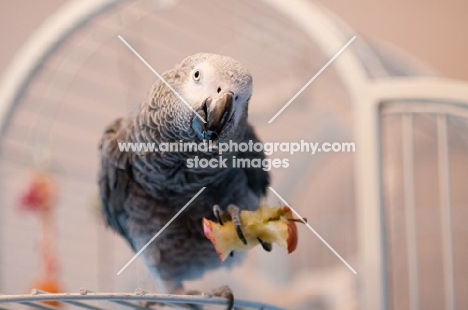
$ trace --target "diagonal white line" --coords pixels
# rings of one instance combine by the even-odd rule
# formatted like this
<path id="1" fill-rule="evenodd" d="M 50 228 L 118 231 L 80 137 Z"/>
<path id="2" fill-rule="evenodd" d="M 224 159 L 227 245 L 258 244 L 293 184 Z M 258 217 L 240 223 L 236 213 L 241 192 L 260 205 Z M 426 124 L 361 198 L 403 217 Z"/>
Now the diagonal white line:
<path id="1" fill-rule="evenodd" d="M 292 102 L 294 100 L 308 87 L 310 83 L 311 83 L 329 66 L 346 48 L 353 42 L 356 37 L 355 35 L 349 42 L 338 51 L 332 59 L 330 59 L 328 63 L 326 63 L 324 67 L 319 71 L 301 88 L 285 105 L 281 110 L 276 113 L 276 115 L 267 123 L 270 123 L 278 117 Z"/>
<path id="2" fill-rule="evenodd" d="M 153 69 L 145 59 L 136 52 L 130 44 L 119 35 L 118 34 L 118 38 L 136 55 L 153 73 L 171 90 L 188 108 L 190 108 L 203 123 L 207 122 L 191 107 L 189 103 L 187 103 L 183 97 L 178 94 L 171 86 L 171 85 L 167 83 L 164 79 L 157 71 Z"/>
<path id="3" fill-rule="evenodd" d="M 150 243 L 154 241 L 173 221 L 187 208 L 190 204 L 206 187 L 203 187 L 181 210 L 170 220 L 169 220 L 165 226 L 161 228 L 151 240 L 147 242 L 145 246 L 138 251 L 132 258 L 117 274 L 118 275 L 124 271 L 144 250 L 148 247 Z"/>
<path id="4" fill-rule="evenodd" d="M 345 265 L 355 274 L 357 274 L 357 272 L 339 255 L 322 237 L 307 223 L 301 215 L 284 200 L 272 187 L 269 187 L 270 190 L 286 205 L 290 208 L 293 212 L 310 230 L 328 247 Z"/>

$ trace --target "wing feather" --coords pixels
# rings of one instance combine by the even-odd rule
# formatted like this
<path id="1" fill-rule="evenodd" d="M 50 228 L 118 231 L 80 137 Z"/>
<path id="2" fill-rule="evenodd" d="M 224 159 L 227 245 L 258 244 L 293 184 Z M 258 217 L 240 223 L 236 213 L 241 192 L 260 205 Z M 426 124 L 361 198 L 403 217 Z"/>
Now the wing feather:
<path id="1" fill-rule="evenodd" d="M 135 250 L 132 240 L 128 234 L 126 222 L 129 216 L 124 207 L 124 203 L 128 197 L 130 188 L 133 181 L 130 167 L 131 157 L 131 153 L 127 152 L 121 152 L 118 146 L 118 142 L 124 142 L 125 132 L 124 124 L 122 119 L 118 119 L 106 128 L 105 132 L 99 146 L 101 161 L 98 181 L 103 215 L 108 225 L 125 238 Z"/>

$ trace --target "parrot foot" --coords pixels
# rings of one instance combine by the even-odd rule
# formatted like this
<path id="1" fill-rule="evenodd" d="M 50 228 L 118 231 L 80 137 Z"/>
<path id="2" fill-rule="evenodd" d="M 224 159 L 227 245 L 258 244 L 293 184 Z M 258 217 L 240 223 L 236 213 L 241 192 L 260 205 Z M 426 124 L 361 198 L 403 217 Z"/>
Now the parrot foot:
<path id="1" fill-rule="evenodd" d="M 236 232 L 239 238 L 246 246 L 247 242 L 242 230 L 242 226 L 240 218 L 240 208 L 232 204 L 227 207 L 228 208 L 227 212 L 222 211 L 219 205 L 213 205 L 213 212 L 216 219 L 220 225 L 224 225 L 224 221 L 231 219 L 232 220 L 236 230 Z M 259 238 L 257 238 L 263 249 L 269 253 L 272 249 L 272 244 L 264 241 Z M 231 257 L 233 254 L 231 251 Z"/>
<path id="2" fill-rule="evenodd" d="M 231 219 L 233 223 L 236 230 L 236 232 L 239 238 L 243 243 L 246 246 L 247 242 L 242 230 L 242 226 L 240 218 L 240 208 L 232 204 L 227 207 L 228 208 L 227 212 L 222 211 L 219 205 L 214 205 L 213 208 L 213 212 L 215 216 L 216 219 L 220 225 L 224 225 L 224 221 L 227 220 Z"/>
<path id="3" fill-rule="evenodd" d="M 231 310 L 233 309 L 234 301 L 234 296 L 229 286 L 225 285 L 215 289 L 212 292 L 214 296 L 225 298 L 228 302 L 228 305 L 227 310 Z"/>
<path id="4" fill-rule="evenodd" d="M 172 294 L 181 295 L 200 296 L 211 297 L 217 297 L 226 298 L 228 305 L 226 309 L 231 310 L 233 309 L 234 302 L 234 298 L 233 294 L 231 290 L 228 286 L 222 286 L 215 289 L 210 292 L 205 292 L 197 290 L 185 290 L 182 286 L 172 291 Z M 142 302 L 139 306 L 150 309 L 159 309 L 159 307 L 163 307 L 169 305 L 176 308 L 180 309 L 199 310 L 204 310 L 203 306 L 199 305 L 187 304 L 172 304 L 156 302 Z"/>
<path id="5" fill-rule="evenodd" d="M 227 310 L 231 310 L 233 309 L 234 301 L 234 296 L 231 290 L 228 285 L 227 287 L 226 285 L 220 287 L 213 290 L 209 293 L 202 292 L 195 290 L 191 290 L 186 292 L 187 295 L 199 295 L 212 296 L 224 298 L 226 299 L 228 303 Z M 199 310 L 204 309 L 199 306 L 194 305 L 193 308 Z"/>

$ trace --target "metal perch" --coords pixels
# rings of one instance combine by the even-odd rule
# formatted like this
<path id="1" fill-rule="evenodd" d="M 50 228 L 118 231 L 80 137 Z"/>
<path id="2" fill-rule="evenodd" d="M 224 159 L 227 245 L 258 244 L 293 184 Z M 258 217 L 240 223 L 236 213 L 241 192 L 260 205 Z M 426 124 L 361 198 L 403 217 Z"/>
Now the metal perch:
<path id="1" fill-rule="evenodd" d="M 0 295 L 0 305 L 11 304 L 24 304 L 37 309 L 48 310 L 54 310 L 56 308 L 37 303 L 39 302 L 54 301 L 66 303 L 85 309 L 100 310 L 104 309 L 84 302 L 95 301 L 106 301 L 135 309 L 149 309 L 132 302 L 156 302 L 162 305 L 212 305 L 227 306 L 227 301 L 222 298 L 207 295 L 201 296 L 178 295 L 162 294 L 153 294 L 147 293 L 140 289 L 136 289 L 134 293 L 96 293 L 81 288 L 79 293 L 50 293 L 35 289 L 32 289 L 30 294 L 14 295 Z M 235 300 L 234 304 L 234 308 L 251 309 L 276 310 L 285 310 L 282 308 L 262 303 L 242 300 Z M 2 306 L 0 310 L 7 309 Z"/>

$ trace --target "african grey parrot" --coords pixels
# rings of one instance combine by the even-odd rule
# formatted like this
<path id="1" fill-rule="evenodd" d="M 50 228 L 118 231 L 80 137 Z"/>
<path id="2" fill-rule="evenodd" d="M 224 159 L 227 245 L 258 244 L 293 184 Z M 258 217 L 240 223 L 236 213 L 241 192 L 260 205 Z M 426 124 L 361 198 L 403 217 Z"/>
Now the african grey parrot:
<path id="1" fill-rule="evenodd" d="M 228 213 L 234 221 L 239 237 L 245 243 L 239 219 L 239 209 L 256 210 L 269 184 L 269 173 L 260 168 L 232 168 L 231 161 L 232 157 L 264 160 L 264 152 L 231 152 L 223 155 L 229 168 L 187 168 L 187 159 L 197 156 L 207 159 L 220 156 L 216 150 L 210 152 L 161 152 L 133 153 L 120 151 L 118 143 L 134 142 L 153 143 L 157 145 L 163 142 L 193 142 L 200 143 L 204 140 L 211 140 L 219 143 L 226 142 L 259 141 L 253 129 L 247 122 L 248 106 L 252 93 L 252 76 L 242 64 L 231 58 L 214 54 L 199 53 L 186 58 L 181 63 L 162 75 L 164 79 L 193 109 L 188 108 L 161 80 L 154 83 L 146 100 L 141 104 L 137 113 L 117 120 L 107 127 L 100 143 L 100 159 L 99 186 L 104 216 L 109 226 L 125 238 L 134 251 L 138 251 L 203 187 L 207 187 L 140 255 L 155 280 L 161 280 L 168 292 L 181 292 L 183 281 L 198 278 L 207 270 L 220 267 L 221 264 L 213 246 L 203 233 L 202 218 L 220 220 L 220 212 Z M 243 255 L 236 254 L 224 262 L 223 266 L 230 266 Z M 271 245 L 263 243 L 265 250 L 271 249 Z M 196 117 L 195 110 L 207 123 Z M 232 294 L 228 295 L 232 308 Z"/>

